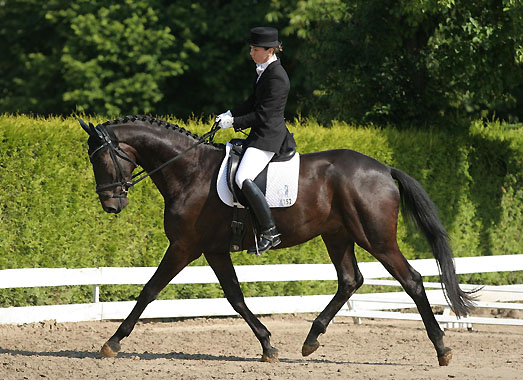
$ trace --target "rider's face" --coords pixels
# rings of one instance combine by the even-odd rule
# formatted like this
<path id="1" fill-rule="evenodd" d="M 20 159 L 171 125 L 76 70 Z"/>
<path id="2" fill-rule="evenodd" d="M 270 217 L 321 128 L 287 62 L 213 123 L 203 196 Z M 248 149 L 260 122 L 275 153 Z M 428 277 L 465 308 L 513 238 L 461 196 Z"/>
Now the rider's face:
<path id="1" fill-rule="evenodd" d="M 251 46 L 250 49 L 250 55 L 254 62 L 258 64 L 266 62 L 270 59 L 273 54 L 274 49 L 271 48 L 267 49 L 263 47 Z"/>

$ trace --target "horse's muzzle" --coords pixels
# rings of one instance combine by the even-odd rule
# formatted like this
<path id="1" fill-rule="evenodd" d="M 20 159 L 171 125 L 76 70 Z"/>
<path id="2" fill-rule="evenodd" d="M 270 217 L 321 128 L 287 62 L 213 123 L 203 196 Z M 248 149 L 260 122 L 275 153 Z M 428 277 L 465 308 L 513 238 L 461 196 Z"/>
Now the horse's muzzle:
<path id="1" fill-rule="evenodd" d="M 103 208 L 105 212 L 110 213 L 118 214 L 119 213 L 128 205 L 129 201 L 127 198 L 104 198 L 100 197 L 100 200 Z"/>

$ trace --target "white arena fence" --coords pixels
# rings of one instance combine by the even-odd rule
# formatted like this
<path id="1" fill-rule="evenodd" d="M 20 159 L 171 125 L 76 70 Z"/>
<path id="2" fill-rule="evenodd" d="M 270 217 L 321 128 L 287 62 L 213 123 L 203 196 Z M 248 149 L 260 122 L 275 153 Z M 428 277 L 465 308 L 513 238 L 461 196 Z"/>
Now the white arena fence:
<path id="1" fill-rule="evenodd" d="M 0 324 L 19 324 L 53 320 L 60 322 L 71 322 L 101 320 L 122 320 L 130 313 L 135 301 L 99 302 L 99 287 L 103 285 L 136 284 L 145 284 L 155 271 L 156 267 L 137 267 L 132 268 L 102 267 L 76 269 L 54 268 L 33 268 L 0 270 L 0 288 L 15 288 L 93 285 L 93 303 L 0 308 Z M 416 306 L 405 292 L 378 293 L 354 294 L 346 306 L 339 311 L 338 316 L 351 316 L 357 323 L 362 318 L 376 318 L 421 320 L 419 313 L 399 312 Z M 276 265 L 244 265 L 235 267 L 240 282 L 260 282 L 322 280 L 338 280 L 333 264 L 280 264 Z M 237 315 L 225 298 L 201 299 L 155 300 L 147 307 L 141 319 Z M 321 312 L 334 295 L 322 295 L 261 297 L 248 297 L 245 302 L 254 314 L 302 313 Z M 523 325 L 523 318 L 467 317 L 458 319 L 451 314 L 439 283 L 426 282 L 427 296 L 432 306 L 444 306 L 444 313 L 435 316 L 442 328 L 457 327 L 472 328 L 472 324 L 494 324 Z M 523 254 L 492 256 L 455 258 L 457 274 L 515 271 L 523 271 Z M 523 300 L 523 284 L 518 285 L 484 286 L 478 293 L 477 307 L 486 308 L 523 310 L 523 303 L 513 302 Z M 169 284 L 190 284 L 219 283 L 210 266 L 192 266 L 186 267 Z M 382 280 L 391 276 L 379 262 L 360 262 L 359 267 L 365 279 L 365 285 L 400 286 L 395 280 Z M 410 260 L 411 265 L 423 276 L 439 275 L 435 259 Z M 460 285 L 465 290 L 477 289 L 478 285 Z"/>

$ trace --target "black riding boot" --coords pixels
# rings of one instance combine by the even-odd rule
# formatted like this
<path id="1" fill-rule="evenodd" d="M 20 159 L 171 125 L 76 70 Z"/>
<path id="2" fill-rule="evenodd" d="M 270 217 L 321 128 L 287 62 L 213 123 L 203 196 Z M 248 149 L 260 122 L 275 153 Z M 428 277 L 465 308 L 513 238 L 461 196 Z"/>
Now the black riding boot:
<path id="1" fill-rule="evenodd" d="M 249 249 L 247 253 L 262 253 L 277 245 L 281 242 L 279 234 L 275 226 L 270 209 L 263 194 L 256 184 L 249 179 L 245 179 L 242 185 L 242 192 L 245 196 L 255 216 L 261 231 L 257 245 L 258 251 L 256 251 L 256 247 Z"/>

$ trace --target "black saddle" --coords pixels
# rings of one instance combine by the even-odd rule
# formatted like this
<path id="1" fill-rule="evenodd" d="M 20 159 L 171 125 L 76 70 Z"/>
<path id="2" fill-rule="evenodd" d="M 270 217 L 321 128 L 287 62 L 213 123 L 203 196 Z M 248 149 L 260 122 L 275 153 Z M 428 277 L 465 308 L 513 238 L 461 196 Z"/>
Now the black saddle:
<path id="1" fill-rule="evenodd" d="M 227 184 L 233 196 L 234 202 L 238 202 L 245 207 L 248 206 L 247 202 L 236 183 L 235 179 L 236 173 L 244 151 L 244 139 L 233 139 L 229 142 L 232 146 L 228 160 L 227 169 Z M 263 171 L 258 175 L 254 181 L 255 184 L 259 187 L 264 195 L 266 192 L 268 164 Z M 296 149 L 294 148 L 281 154 L 277 154 L 272 158 L 270 162 L 282 162 L 291 160 L 296 153 Z"/>

